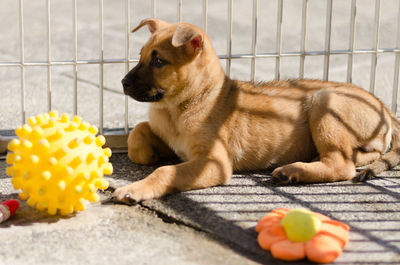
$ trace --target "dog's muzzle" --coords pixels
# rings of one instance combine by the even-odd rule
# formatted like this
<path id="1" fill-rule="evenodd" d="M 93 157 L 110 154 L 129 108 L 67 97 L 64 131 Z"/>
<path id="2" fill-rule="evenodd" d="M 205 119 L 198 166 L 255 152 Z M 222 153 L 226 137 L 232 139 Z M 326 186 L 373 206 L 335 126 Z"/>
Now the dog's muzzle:
<path id="1" fill-rule="evenodd" d="M 136 100 L 142 102 L 155 102 L 160 100 L 164 97 L 165 91 L 164 89 L 154 89 L 139 81 L 134 81 L 130 78 L 128 77 L 124 77 L 121 81 L 124 90 L 124 94 L 131 97 Z"/>

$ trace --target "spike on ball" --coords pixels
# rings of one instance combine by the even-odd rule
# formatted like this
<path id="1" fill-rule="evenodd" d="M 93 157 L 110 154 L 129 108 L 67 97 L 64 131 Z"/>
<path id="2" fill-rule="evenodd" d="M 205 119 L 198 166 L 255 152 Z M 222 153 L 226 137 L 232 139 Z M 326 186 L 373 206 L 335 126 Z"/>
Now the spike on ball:
<path id="1" fill-rule="evenodd" d="M 96 193 L 97 189 L 104 189 L 108 187 L 108 182 L 103 179 L 104 174 L 112 174 L 112 165 L 108 161 L 112 151 L 108 148 L 102 148 L 105 143 L 105 136 L 96 136 L 98 132 L 97 128 L 84 121 L 78 116 L 74 116 L 71 121 L 69 114 L 59 115 L 57 111 L 52 111 L 48 114 L 42 114 L 28 119 L 28 123 L 15 130 L 18 138 L 11 141 L 8 146 L 9 151 L 6 160 L 9 165 L 6 173 L 12 177 L 12 183 L 15 189 L 21 189 L 20 198 L 28 201 L 29 205 L 53 215 L 57 213 L 65 215 L 84 210 L 86 201 L 94 202 L 100 199 Z"/>

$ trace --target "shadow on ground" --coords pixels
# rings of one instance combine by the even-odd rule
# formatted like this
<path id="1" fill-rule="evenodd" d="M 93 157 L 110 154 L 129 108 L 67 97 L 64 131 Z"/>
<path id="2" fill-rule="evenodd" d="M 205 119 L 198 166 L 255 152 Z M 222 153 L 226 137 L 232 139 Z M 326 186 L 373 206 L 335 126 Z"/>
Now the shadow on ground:
<path id="1" fill-rule="evenodd" d="M 336 260 L 336 264 L 398 264 L 400 259 L 400 182 L 398 169 L 384 173 L 375 179 L 365 183 L 356 184 L 350 182 L 289 186 L 272 186 L 268 172 L 235 174 L 228 185 L 170 195 L 162 199 L 142 202 L 141 205 L 156 212 L 164 221 L 185 225 L 208 233 L 210 237 L 216 239 L 241 255 L 256 262 L 265 264 L 278 263 L 270 255 L 259 247 L 256 240 L 257 234 L 254 230 L 257 221 L 269 211 L 279 207 L 304 207 L 323 214 L 346 223 L 351 227 L 350 242 L 345 248 L 343 254 Z M 147 176 L 156 167 L 147 167 L 136 165 L 130 162 L 125 154 L 113 155 L 112 161 L 114 165 L 115 171 L 110 180 L 112 186 L 120 186 Z"/>

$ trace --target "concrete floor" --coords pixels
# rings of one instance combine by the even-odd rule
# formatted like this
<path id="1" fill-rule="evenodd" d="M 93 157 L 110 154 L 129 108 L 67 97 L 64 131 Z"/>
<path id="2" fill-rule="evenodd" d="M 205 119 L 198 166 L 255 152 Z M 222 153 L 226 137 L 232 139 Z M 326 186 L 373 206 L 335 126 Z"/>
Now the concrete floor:
<path id="1" fill-rule="evenodd" d="M 350 241 L 334 264 L 400 264 L 400 174 L 396 168 L 366 183 L 355 184 L 350 182 L 291 186 L 284 187 L 271 185 L 269 173 L 249 173 L 235 174 L 228 185 L 170 195 L 162 199 L 147 201 L 135 206 L 94 203 L 89 205 L 88 209 L 70 217 L 49 216 L 29 207 L 25 202 L 21 202 L 21 208 L 12 219 L 0 225 L 0 233 L 3 239 L 0 250 L 1 264 L 97 264 L 101 263 L 140 264 L 288 264 L 275 260 L 257 245 L 254 227 L 257 221 L 269 211 L 278 207 L 303 207 L 319 212 L 346 223 L 350 226 Z M 113 175 L 107 178 L 114 188 L 144 177 L 155 168 L 138 166 L 130 162 L 125 154 L 114 154 L 111 161 L 115 169 Z M 9 177 L 5 176 L 5 162 L 0 160 L 0 201 L 17 197 L 17 193 L 12 187 Z M 107 191 L 101 194 L 102 199 L 106 199 L 111 194 Z"/>

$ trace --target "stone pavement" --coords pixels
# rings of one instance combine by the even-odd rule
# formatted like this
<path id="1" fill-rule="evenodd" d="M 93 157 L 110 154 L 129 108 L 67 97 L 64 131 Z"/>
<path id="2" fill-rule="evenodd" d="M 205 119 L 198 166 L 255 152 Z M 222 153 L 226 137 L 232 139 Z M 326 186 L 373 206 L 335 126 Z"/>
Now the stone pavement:
<path id="1" fill-rule="evenodd" d="M 170 195 L 162 199 L 147 201 L 135 206 L 131 206 L 97 203 L 89 205 L 88 209 L 70 217 L 49 216 L 29 207 L 25 202 L 21 202 L 21 208 L 12 219 L 0 225 L 0 233 L 2 240 L 0 251 L 0 264 L 177 264 L 289 264 L 275 260 L 269 254 L 258 247 L 254 227 L 257 221 L 274 207 L 305 207 L 346 223 L 351 227 L 350 242 L 345 248 L 343 253 L 334 264 L 400 264 L 400 172 L 396 169 L 385 173 L 367 183 L 340 182 L 336 183 L 290 186 L 275 186 L 271 184 L 268 172 L 252 172 L 236 174 L 228 185 Z M 108 179 L 114 188 L 144 177 L 155 168 L 132 164 L 125 154 L 114 154 L 111 160 L 116 171 Z M 17 197 L 17 191 L 13 190 L 10 180 L 5 174 L 6 163 L 2 160 L 0 164 L 0 201 Z M 106 191 L 101 194 L 102 199 L 107 199 L 111 192 Z"/>

